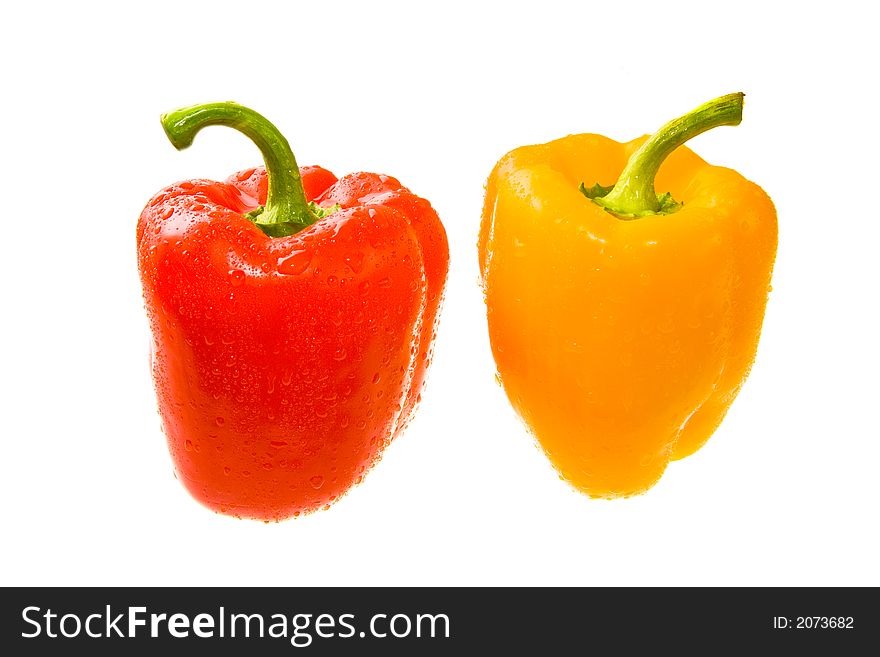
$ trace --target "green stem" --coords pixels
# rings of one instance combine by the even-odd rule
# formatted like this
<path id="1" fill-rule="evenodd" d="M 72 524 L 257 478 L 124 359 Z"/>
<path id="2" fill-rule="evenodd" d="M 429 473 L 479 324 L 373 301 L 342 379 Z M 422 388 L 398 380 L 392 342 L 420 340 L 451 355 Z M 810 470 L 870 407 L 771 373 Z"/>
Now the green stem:
<path id="1" fill-rule="evenodd" d="M 196 134 L 203 128 L 210 125 L 222 125 L 231 127 L 241 132 L 251 139 L 261 151 L 267 172 L 268 191 L 266 204 L 260 209 L 248 214 L 249 218 L 268 235 L 278 237 L 294 234 L 318 220 L 306 199 L 297 163 L 287 140 L 265 117 L 250 109 L 232 102 L 198 104 L 161 115 L 161 123 L 171 143 L 180 151 L 191 145 Z"/>
<path id="2" fill-rule="evenodd" d="M 668 193 L 658 198 L 654 185 L 656 175 L 663 161 L 677 148 L 690 139 L 710 129 L 724 125 L 738 125 L 742 119 L 744 93 L 734 93 L 717 98 L 666 124 L 647 140 L 629 159 L 613 189 L 607 195 L 591 198 L 594 202 L 617 215 L 628 217 L 635 217 L 672 212 L 681 206 L 672 200 Z"/>

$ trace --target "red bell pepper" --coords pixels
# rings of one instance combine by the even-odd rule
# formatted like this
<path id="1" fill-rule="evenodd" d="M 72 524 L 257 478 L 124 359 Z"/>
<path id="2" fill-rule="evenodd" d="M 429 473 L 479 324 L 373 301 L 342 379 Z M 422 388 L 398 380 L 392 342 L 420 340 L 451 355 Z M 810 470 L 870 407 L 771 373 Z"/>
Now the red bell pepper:
<path id="1" fill-rule="evenodd" d="M 214 510 L 240 517 L 273 521 L 326 507 L 359 481 L 410 419 L 423 387 L 448 268 L 446 233 L 431 205 L 388 176 L 357 172 L 339 179 L 320 167 L 299 168 L 285 138 L 261 114 L 229 102 L 187 107 L 163 116 L 162 125 L 175 148 L 188 148 L 198 130 L 210 124 L 234 127 L 252 139 L 261 150 L 266 166 L 241 172 L 222 182 L 195 179 L 169 186 L 156 194 L 141 213 L 137 229 L 138 264 L 152 333 L 152 369 L 163 426 L 178 478 L 195 498 Z"/>

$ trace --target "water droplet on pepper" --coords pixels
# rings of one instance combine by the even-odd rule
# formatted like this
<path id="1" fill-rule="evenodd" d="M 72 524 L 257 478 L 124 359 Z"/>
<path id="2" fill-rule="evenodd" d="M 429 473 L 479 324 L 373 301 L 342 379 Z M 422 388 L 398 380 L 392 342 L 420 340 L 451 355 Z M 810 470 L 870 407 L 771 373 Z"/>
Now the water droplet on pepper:
<path id="1" fill-rule="evenodd" d="M 245 275 L 244 271 L 237 269 L 233 269 L 228 272 L 230 280 L 230 284 L 234 286 L 239 286 L 243 283 L 245 279 Z"/>
<path id="2" fill-rule="evenodd" d="M 298 275 L 303 273 L 308 267 L 311 261 L 312 255 L 309 251 L 302 250 L 294 252 L 288 256 L 279 259 L 277 264 L 279 273 L 287 275 Z"/>
<path id="3" fill-rule="evenodd" d="M 356 274 L 361 272 L 363 268 L 364 256 L 360 251 L 348 254 L 345 258 L 345 262 L 351 271 Z"/>

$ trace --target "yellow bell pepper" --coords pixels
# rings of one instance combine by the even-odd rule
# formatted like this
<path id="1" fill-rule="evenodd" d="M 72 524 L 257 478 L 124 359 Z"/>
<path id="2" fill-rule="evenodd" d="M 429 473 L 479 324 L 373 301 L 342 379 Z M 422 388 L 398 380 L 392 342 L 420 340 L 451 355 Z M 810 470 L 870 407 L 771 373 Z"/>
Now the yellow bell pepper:
<path id="1" fill-rule="evenodd" d="M 702 446 L 719 425 L 743 383 L 755 358 L 778 240 L 775 207 L 762 189 L 731 169 L 709 165 L 681 143 L 718 125 L 739 125 L 744 94 L 731 94 L 710 102 L 661 128 L 656 134 L 623 144 L 595 134 L 572 135 L 549 143 L 514 149 L 499 161 L 488 180 L 478 247 L 491 345 L 501 383 L 514 408 L 528 426 L 563 479 L 590 496 L 610 498 L 642 493 L 658 481 L 670 461 L 690 455 Z"/>

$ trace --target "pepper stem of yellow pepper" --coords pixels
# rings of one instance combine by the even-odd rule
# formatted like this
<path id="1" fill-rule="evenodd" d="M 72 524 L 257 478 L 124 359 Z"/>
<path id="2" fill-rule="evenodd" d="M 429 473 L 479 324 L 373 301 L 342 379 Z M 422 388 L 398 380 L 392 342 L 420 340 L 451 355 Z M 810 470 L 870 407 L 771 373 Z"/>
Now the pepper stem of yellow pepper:
<path id="1" fill-rule="evenodd" d="M 654 185 L 656 175 L 663 161 L 677 148 L 693 137 L 718 126 L 741 124 L 744 93 L 734 93 L 717 98 L 702 105 L 690 112 L 665 124 L 632 154 L 614 187 L 606 195 L 599 195 L 608 189 L 597 186 L 587 191 L 581 184 L 581 191 L 594 202 L 616 215 L 623 217 L 637 217 L 674 212 L 680 207 L 667 192 L 658 197 Z"/>

